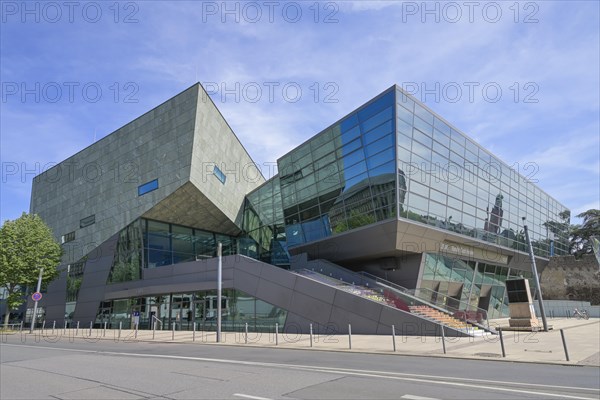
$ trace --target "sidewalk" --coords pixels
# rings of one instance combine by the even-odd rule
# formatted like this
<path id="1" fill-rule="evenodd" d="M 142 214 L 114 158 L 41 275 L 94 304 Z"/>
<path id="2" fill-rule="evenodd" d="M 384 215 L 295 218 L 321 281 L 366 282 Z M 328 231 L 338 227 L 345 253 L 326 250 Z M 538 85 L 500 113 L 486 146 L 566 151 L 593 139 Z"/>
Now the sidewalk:
<path id="1" fill-rule="evenodd" d="M 312 335 L 312 346 L 310 335 L 289 334 L 281 333 L 277 336 L 277 344 L 274 333 L 259 333 L 249 332 L 247 339 L 244 332 L 222 332 L 222 343 L 216 344 L 216 332 L 167 331 L 161 329 L 154 332 L 150 330 L 140 330 L 136 333 L 132 330 L 122 330 L 119 337 L 118 330 L 93 329 L 90 336 L 90 328 L 70 329 L 56 329 L 53 334 L 50 329 L 35 331 L 36 339 L 54 341 L 61 337 L 72 339 L 76 338 L 90 341 L 101 340 L 158 342 L 165 343 L 188 343 L 192 345 L 212 345 L 264 347 L 321 351 L 342 351 L 398 355 L 448 357 L 470 359 L 488 359 L 518 362 L 549 363 L 600 367 L 600 319 L 594 318 L 588 320 L 566 319 L 549 319 L 548 324 L 554 328 L 548 332 L 532 332 L 502 331 L 506 356 L 503 358 L 499 336 L 488 334 L 479 337 L 465 338 L 445 338 L 446 354 L 444 354 L 442 340 L 438 337 L 395 336 L 396 352 L 393 351 L 393 339 L 391 335 L 351 335 L 351 348 L 349 335 Z M 563 329 L 567 345 L 570 361 L 566 361 L 566 357 L 559 329 Z M 508 326 L 508 319 L 492 321 L 493 326 Z"/>

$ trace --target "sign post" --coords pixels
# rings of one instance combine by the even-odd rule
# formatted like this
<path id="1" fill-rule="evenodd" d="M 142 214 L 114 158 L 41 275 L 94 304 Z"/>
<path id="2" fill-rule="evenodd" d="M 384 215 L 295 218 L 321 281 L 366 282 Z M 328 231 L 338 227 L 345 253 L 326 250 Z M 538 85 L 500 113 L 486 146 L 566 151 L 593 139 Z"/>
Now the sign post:
<path id="1" fill-rule="evenodd" d="M 43 268 L 40 268 L 40 270 L 37 285 L 36 292 L 32 294 L 32 298 L 34 301 L 34 308 L 32 316 L 30 331 L 30 333 L 33 333 L 37 313 L 38 303 L 40 299 L 41 301 L 42 296 L 40 292 L 43 272 Z"/>

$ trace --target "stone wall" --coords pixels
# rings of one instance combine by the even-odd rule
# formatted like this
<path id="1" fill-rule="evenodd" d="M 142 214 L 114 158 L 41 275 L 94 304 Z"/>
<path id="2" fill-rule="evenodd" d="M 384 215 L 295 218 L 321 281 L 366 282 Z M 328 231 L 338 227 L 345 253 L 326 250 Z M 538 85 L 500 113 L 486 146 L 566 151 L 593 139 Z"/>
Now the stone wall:
<path id="1" fill-rule="evenodd" d="M 543 296 L 545 300 L 575 300 L 588 301 L 593 305 L 600 304 L 600 267 L 594 255 L 584 255 L 581 259 L 577 260 L 574 256 L 556 256 L 551 258 L 548 264 L 541 274 L 541 284 Z"/>

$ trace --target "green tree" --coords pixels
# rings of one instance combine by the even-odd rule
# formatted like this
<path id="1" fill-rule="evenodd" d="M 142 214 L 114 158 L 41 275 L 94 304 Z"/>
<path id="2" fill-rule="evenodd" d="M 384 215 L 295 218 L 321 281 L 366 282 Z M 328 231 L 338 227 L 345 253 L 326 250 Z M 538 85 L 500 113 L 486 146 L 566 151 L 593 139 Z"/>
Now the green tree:
<path id="1" fill-rule="evenodd" d="M 25 302 L 24 288 L 36 286 L 40 268 L 44 268 L 42 281 L 45 286 L 58 276 L 57 267 L 60 263 L 62 252 L 60 244 L 56 242 L 50 229 L 39 216 L 25 213 L 15 221 L 7 220 L 0 229 L 0 286 L 5 290 L 6 300 L 6 311 L 4 324 L 8 324 L 10 311 L 15 309 Z"/>
<path id="2" fill-rule="evenodd" d="M 589 237 L 594 236 L 600 236 L 600 210 L 594 209 L 590 209 L 576 216 L 583 219 L 583 223 L 580 225 L 575 225 L 571 226 L 571 231 L 569 237 L 570 243 L 569 247 L 572 255 L 573 253 L 576 257 L 580 257 L 584 254 L 593 254 L 592 243 Z"/>

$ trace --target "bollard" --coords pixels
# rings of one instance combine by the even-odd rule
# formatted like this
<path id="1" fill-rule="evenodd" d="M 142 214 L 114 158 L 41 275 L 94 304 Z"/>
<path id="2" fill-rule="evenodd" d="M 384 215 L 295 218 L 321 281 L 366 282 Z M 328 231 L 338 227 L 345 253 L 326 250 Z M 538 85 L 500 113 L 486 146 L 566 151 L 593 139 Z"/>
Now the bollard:
<path id="1" fill-rule="evenodd" d="M 173 323 L 172 328 L 172 340 L 176 339 L 175 338 L 175 330 L 176 325 L 177 324 Z"/>
<path id="2" fill-rule="evenodd" d="M 46 322 L 46 320 L 43 320 L 42 327 L 42 335 L 44 332 Z"/>
<path id="3" fill-rule="evenodd" d="M 139 323 L 137 321 L 135 324 L 134 338 L 137 338 L 138 332 Z"/>
<path id="4" fill-rule="evenodd" d="M 245 323 L 245 344 L 249 343 L 248 342 L 248 323 Z"/>
<path id="5" fill-rule="evenodd" d="M 502 330 L 501 328 L 498 328 L 498 331 L 500 340 L 502 355 L 502 357 L 506 357 L 505 349 L 504 344 Z"/>
<path id="6" fill-rule="evenodd" d="M 195 342 L 196 328 L 196 322 L 194 322 L 193 325 L 193 342 Z"/>
<path id="7" fill-rule="evenodd" d="M 121 336 L 122 326 L 122 321 L 120 321 L 119 324 L 118 336 L 118 340 L 120 340 Z"/>
<path id="8" fill-rule="evenodd" d="M 446 354 L 445 336 L 445 332 L 444 327 L 445 326 L 441 325 L 441 334 L 443 350 L 443 353 Z"/>
<path id="9" fill-rule="evenodd" d="M 20 327 L 19 331 L 22 332 L 24 323 L 25 322 L 21 321 L 20 326 Z"/>
<path id="10" fill-rule="evenodd" d="M 396 344 L 395 331 L 395 327 L 396 326 L 392 325 L 392 337 L 393 351 L 396 352 Z"/>
<path id="11" fill-rule="evenodd" d="M 275 325 L 275 344 L 277 347 L 278 343 L 278 333 L 279 327 L 277 322 Z"/>
<path id="12" fill-rule="evenodd" d="M 352 337 L 351 324 L 348 324 L 348 332 L 349 338 L 348 336 L 349 342 L 349 349 L 352 349 Z"/>
<path id="13" fill-rule="evenodd" d="M 52 334 L 54 334 L 54 332 L 56 325 L 56 321 L 53 321 L 52 330 Z"/>
<path id="14" fill-rule="evenodd" d="M 153 323 L 152 332 L 152 338 L 154 341 L 155 337 L 156 323 L 156 322 Z"/>
<path id="15" fill-rule="evenodd" d="M 76 327 L 75 337 L 76 336 L 78 336 L 78 331 L 80 326 L 80 322 L 78 320 Z"/>
<path id="16" fill-rule="evenodd" d="M 560 329 L 561 337 L 563 345 L 566 358 L 566 361 L 570 361 L 570 359 L 567 346 L 565 337 L 563 329 Z"/>
<path id="17" fill-rule="evenodd" d="M 309 326 L 309 333 L 310 347 L 313 347 L 313 327 L 312 322 Z"/>
<path id="18" fill-rule="evenodd" d="M 92 336 L 93 322 L 94 321 L 90 321 L 89 335 L 90 337 Z"/>
<path id="19" fill-rule="evenodd" d="M 106 333 L 107 326 L 107 322 L 105 320 L 103 328 L 103 337 L 105 337 Z"/>

